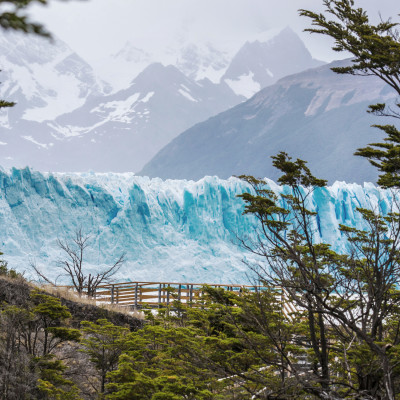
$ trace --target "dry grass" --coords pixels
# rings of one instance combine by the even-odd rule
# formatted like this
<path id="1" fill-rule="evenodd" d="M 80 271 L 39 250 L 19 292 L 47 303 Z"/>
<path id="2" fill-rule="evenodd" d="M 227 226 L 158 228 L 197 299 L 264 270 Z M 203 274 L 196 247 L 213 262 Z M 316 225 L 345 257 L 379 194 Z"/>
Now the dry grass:
<path id="1" fill-rule="evenodd" d="M 84 295 L 80 296 L 75 292 L 72 288 L 64 286 L 55 286 L 42 284 L 40 285 L 34 285 L 35 287 L 40 289 L 59 298 L 62 298 L 78 303 L 90 305 L 105 309 L 112 312 L 120 313 L 128 315 L 138 319 L 144 319 L 144 315 L 142 312 L 135 310 L 136 311 L 131 310 L 127 307 L 121 306 L 117 304 L 106 303 L 97 301 L 93 298 Z"/>

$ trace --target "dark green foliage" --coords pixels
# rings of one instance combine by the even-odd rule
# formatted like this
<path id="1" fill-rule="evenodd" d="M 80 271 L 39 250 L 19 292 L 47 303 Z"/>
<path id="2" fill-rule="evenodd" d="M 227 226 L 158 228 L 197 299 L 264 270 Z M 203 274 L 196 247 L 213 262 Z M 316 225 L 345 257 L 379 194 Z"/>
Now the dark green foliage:
<path id="1" fill-rule="evenodd" d="M 36 367 L 39 371 L 38 390 L 41 399 L 46 400 L 79 400 L 78 388 L 76 386 L 71 380 L 67 379 L 63 376 L 67 368 L 62 361 L 54 359 L 54 357 L 47 355 L 47 356 L 35 359 Z"/>
<path id="2" fill-rule="evenodd" d="M 363 230 L 352 227 L 341 226 L 342 233 L 348 242 L 348 254 L 337 254 L 326 244 L 317 242 L 316 212 L 311 211 L 310 194 L 315 190 L 323 190 L 324 181 L 315 178 L 301 160 L 293 162 L 284 152 L 273 158 L 274 164 L 283 173 L 280 182 L 287 185 L 282 194 L 277 195 L 267 188 L 263 180 L 247 176 L 241 177 L 253 187 L 253 192 L 240 195 L 245 201 L 245 213 L 252 214 L 259 220 L 260 228 L 257 241 L 242 242 L 251 252 L 264 259 L 265 265 L 257 265 L 252 268 L 266 285 L 282 288 L 289 301 L 302 311 L 300 325 L 293 333 L 291 347 L 297 343 L 307 355 L 309 371 L 303 374 L 299 384 L 304 392 L 319 398 L 351 398 L 355 397 L 394 399 L 400 392 L 397 355 L 386 350 L 399 347 L 400 276 L 400 214 L 392 212 L 383 217 L 378 210 L 356 209 L 367 228 Z M 291 371 L 296 371 L 296 366 L 291 365 Z"/>
<path id="3" fill-rule="evenodd" d="M 75 329 L 71 329 L 66 323 L 71 314 L 66 307 L 61 305 L 60 300 L 36 290 L 31 292 L 29 297 L 25 299 L 25 306 L 3 303 L 0 308 L 0 398 L 21 400 L 28 399 L 79 399 L 78 392 L 73 382 L 65 378 L 64 374 L 67 368 L 60 360 L 55 358 L 54 353 L 62 343 L 80 341 L 80 332 Z M 9 274 L 2 274 L 12 279 Z"/>
<path id="4" fill-rule="evenodd" d="M 319 14 L 306 10 L 300 10 L 300 14 L 311 19 L 315 28 L 305 29 L 309 32 L 321 34 L 331 37 L 335 40 L 334 50 L 339 52 L 346 51 L 353 55 L 353 65 L 346 67 L 331 68 L 335 73 L 369 76 L 376 76 L 390 86 L 400 96 L 400 40 L 397 28 L 399 24 L 391 21 L 382 21 L 376 25 L 371 24 L 367 13 L 361 8 L 355 8 L 354 0 L 324 0 L 323 2 L 326 7 L 326 14 Z M 355 154 L 366 158 L 382 173 L 379 178 L 378 184 L 384 187 L 400 187 L 400 131 L 393 125 L 373 125 L 386 134 L 383 143 L 373 143 L 364 148 L 360 148 Z M 399 108 L 400 104 L 395 103 L 392 107 L 382 103 L 369 106 L 368 112 L 380 116 L 400 118 Z"/>
<path id="5" fill-rule="evenodd" d="M 10 102 L 2 100 L 0 100 L 0 108 L 5 108 L 12 107 L 17 103 L 13 102 Z"/>
<path id="6" fill-rule="evenodd" d="M 127 348 L 126 354 L 121 357 L 118 370 L 108 375 L 110 381 L 108 388 L 111 393 L 107 395 L 108 399 L 203 399 L 219 398 L 211 395 L 212 388 L 211 384 L 213 376 L 212 372 L 196 365 L 195 360 L 208 350 L 203 346 L 203 339 L 201 335 L 201 330 L 188 326 L 180 326 L 176 324 L 175 318 L 171 318 L 168 313 L 161 312 L 157 317 L 149 314 L 150 322 L 143 329 L 128 335 L 126 344 Z"/>
<path id="7" fill-rule="evenodd" d="M 313 176 L 311 172 L 307 166 L 305 161 L 298 159 L 294 162 L 285 152 L 281 152 L 276 156 L 272 156 L 273 162 L 273 166 L 283 172 L 278 181 L 281 185 L 287 185 L 291 187 L 296 187 L 300 186 L 307 187 L 321 187 L 326 186 L 327 182 L 326 180 L 318 179 Z"/>
<path id="8" fill-rule="evenodd" d="M 260 293 L 241 292 L 241 294 L 204 287 L 202 307 L 188 308 L 181 304 L 174 304 L 181 310 L 178 312 L 163 308 L 155 315 L 151 313 L 146 314 L 148 323 L 143 329 L 131 334 L 127 338 L 127 352 L 122 356 L 117 370 L 108 375 L 109 381 L 107 399 L 247 399 L 259 392 L 274 398 L 293 398 L 302 394 L 302 389 L 288 373 L 298 356 L 305 352 L 291 341 L 298 325 L 295 315 L 290 322 L 283 317 L 279 293 L 274 290 L 264 290 Z M 292 353 L 283 356 L 288 350 Z"/>
<path id="9" fill-rule="evenodd" d="M 82 352 L 88 354 L 97 371 L 98 371 L 100 384 L 99 387 L 98 392 L 102 394 L 105 390 L 106 378 L 107 373 L 115 370 L 118 364 L 119 357 L 127 347 L 126 340 L 126 336 L 129 331 L 128 329 L 120 326 L 117 326 L 105 319 L 99 319 L 96 323 L 85 321 L 82 322 L 82 331 L 84 335 L 82 341 L 83 347 Z"/>
<path id="10" fill-rule="evenodd" d="M 46 0 L 2 0 L 0 3 L 0 27 L 7 30 L 9 29 L 26 33 L 31 33 L 46 37 L 50 37 L 49 32 L 45 30 L 42 24 L 31 21 L 25 11 L 29 6 L 37 3 L 45 5 L 49 2 Z M 5 11 L 4 6 L 7 7 Z"/>
<path id="11" fill-rule="evenodd" d="M 300 10 L 300 15 L 310 18 L 314 27 L 305 30 L 309 32 L 321 34 L 334 38 L 335 42 L 333 49 L 338 52 L 346 51 L 353 55 L 353 66 L 333 68 L 335 72 L 343 74 L 366 75 L 375 75 L 381 78 L 400 94 L 399 84 L 400 80 L 400 46 L 398 33 L 395 29 L 399 24 L 389 21 L 382 21 L 376 25 L 371 24 L 367 13 L 361 8 L 356 8 L 354 0 L 324 0 L 323 3 L 326 7 L 326 11 L 323 15 L 306 10 Z"/>
<path id="12" fill-rule="evenodd" d="M 387 134 L 383 143 L 373 143 L 366 147 L 358 150 L 355 154 L 361 156 L 366 157 L 370 162 L 374 166 L 382 173 L 379 177 L 378 184 L 383 187 L 388 188 L 392 187 L 399 188 L 400 186 L 400 131 L 393 125 L 374 125 Z"/>
<path id="13" fill-rule="evenodd" d="M 25 335 L 29 339 L 27 343 L 29 351 L 32 355 L 38 355 L 39 351 L 45 356 L 53 351 L 60 344 L 67 341 L 78 341 L 80 338 L 80 331 L 62 325 L 66 320 L 71 317 L 71 314 L 66 306 L 61 305 L 60 299 L 38 292 L 33 292 L 31 296 L 34 306 L 32 309 L 33 318 L 28 327 L 30 332 Z M 32 325 L 36 325 L 35 329 L 31 330 Z"/>

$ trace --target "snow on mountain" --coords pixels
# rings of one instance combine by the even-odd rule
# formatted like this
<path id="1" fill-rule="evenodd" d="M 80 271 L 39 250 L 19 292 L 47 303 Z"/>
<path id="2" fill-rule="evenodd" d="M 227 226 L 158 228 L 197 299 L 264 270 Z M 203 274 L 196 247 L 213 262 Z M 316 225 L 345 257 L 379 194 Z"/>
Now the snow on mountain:
<path id="1" fill-rule="evenodd" d="M 103 59 L 102 62 L 96 65 L 96 71 L 99 75 L 113 86 L 115 92 L 122 90 L 129 86 L 134 78 L 135 78 L 146 68 L 151 64 L 157 61 L 154 56 L 142 49 L 136 47 L 129 41 L 127 41 L 124 46 L 109 57 Z"/>
<path id="2" fill-rule="evenodd" d="M 277 83 L 262 90 L 249 100 L 235 107 L 185 131 L 159 152 L 145 167 L 139 174 L 154 177 L 180 179 L 199 179 L 206 175 L 216 175 L 224 179 L 233 175 L 248 174 L 276 179 L 277 171 L 273 168 L 270 157 L 283 150 L 291 155 L 308 161 L 311 168 L 319 176 L 332 182 L 336 180 L 361 183 L 367 181 L 375 181 L 377 177 L 376 170 L 365 159 L 353 156 L 356 149 L 381 139 L 381 135 L 378 130 L 369 126 L 375 123 L 392 123 L 390 119 L 378 118 L 365 113 L 369 104 L 394 100 L 394 93 L 381 81 L 376 78 L 338 75 L 329 70 L 332 66 L 348 65 L 349 61 L 341 61 L 283 78 Z"/>
<path id="3" fill-rule="evenodd" d="M 3 83 L 0 87 L 0 96 L 18 103 L 16 107 L 0 111 L 0 156 L 0 164 L 6 167 L 29 165 L 39 170 L 62 171 L 81 171 L 88 170 L 121 172 L 126 171 L 139 171 L 160 150 L 179 134 L 190 127 L 240 103 L 265 84 L 258 68 L 262 64 L 271 75 L 278 76 L 274 68 L 280 62 L 274 59 L 281 56 L 284 63 L 288 60 L 285 53 L 276 51 L 286 43 L 291 53 L 296 55 L 299 61 L 297 67 L 305 67 L 314 62 L 301 42 L 289 47 L 290 40 L 300 41 L 294 33 L 285 31 L 266 44 L 257 41 L 258 47 L 272 49 L 265 61 L 265 51 L 240 51 L 229 67 L 229 55 L 207 43 L 194 45 L 183 37 L 180 48 L 165 48 L 166 55 L 179 67 L 154 62 L 139 72 L 154 56 L 128 42 L 121 51 L 116 52 L 110 63 L 104 63 L 106 69 L 124 88 L 111 94 L 111 88 L 99 80 L 89 65 L 59 40 L 54 45 L 44 39 L 5 33 L 0 39 L 0 64 L 3 68 Z M 217 83 L 222 75 L 226 77 Z M 137 75 L 131 82 L 130 77 Z"/>
<path id="4" fill-rule="evenodd" d="M 182 47 L 177 56 L 175 66 L 186 75 L 196 80 L 208 79 L 214 83 L 220 83 L 222 77 L 229 65 L 231 60 L 228 53 L 217 49 L 210 43 L 198 44 L 189 43 Z"/>
<path id="5" fill-rule="evenodd" d="M 112 84 L 115 92 L 121 90 L 129 86 L 132 81 L 146 68 L 151 64 L 156 63 L 161 63 L 165 65 L 173 65 L 188 77 L 194 80 L 202 80 L 206 78 L 214 83 L 218 84 L 229 65 L 231 57 L 228 53 L 217 49 L 209 43 L 205 43 L 181 42 L 173 46 L 165 48 L 163 52 L 154 54 L 137 47 L 128 41 L 122 48 L 100 63 L 96 63 L 96 72 L 104 79 Z"/>
<path id="6" fill-rule="evenodd" d="M 186 77 L 174 67 L 152 64 L 136 78 L 128 88 L 108 96 L 89 96 L 83 106 L 54 120 L 37 123 L 20 119 L 11 129 L 2 131 L 1 141 L 8 144 L 0 147 L 0 159 L 3 166 L 17 165 L 22 167 L 28 164 L 40 170 L 77 171 L 83 170 L 112 171 L 137 171 L 174 137 L 180 132 L 218 112 L 231 107 L 241 100 L 224 84 L 216 85 L 206 80 L 196 82 Z"/>
<path id="7" fill-rule="evenodd" d="M 0 37 L 0 64 L 1 74 L 0 97 L 17 102 L 18 106 L 11 110 L 2 111 L 2 127 L 9 127 L 20 120 L 40 122 L 53 119 L 65 113 L 73 110 L 83 105 L 88 97 L 92 95 L 98 95 L 110 92 L 111 88 L 106 84 L 97 79 L 91 67 L 71 50 L 66 44 L 57 39 L 52 43 L 47 39 L 29 36 L 18 33 L 6 32 L 2 31 Z"/>
<path id="8" fill-rule="evenodd" d="M 248 41 L 242 45 L 240 42 L 230 43 L 226 42 L 215 44 L 205 41 L 198 41 L 194 42 L 183 34 L 179 35 L 175 43 L 171 43 L 160 50 L 146 51 L 137 47 L 128 41 L 120 50 L 116 52 L 108 59 L 97 65 L 96 70 L 106 81 L 113 84 L 114 88 L 120 90 L 128 86 L 131 81 L 144 69 L 153 62 L 160 62 L 165 65 L 173 65 L 190 78 L 194 80 L 208 79 L 216 84 L 225 81 L 236 94 L 248 98 L 263 88 L 274 83 L 284 76 L 295 73 L 324 64 L 323 62 L 313 59 L 311 55 L 298 35 L 288 27 L 281 31 L 272 31 L 268 34 L 265 32 Z"/>
<path id="9" fill-rule="evenodd" d="M 29 266 L 32 261 L 54 279 L 58 274 L 55 263 L 63 257 L 56 243 L 58 239 L 70 239 L 80 227 L 92 237 L 85 261 L 90 269 L 96 270 L 104 264 L 111 264 L 121 253 L 125 252 L 127 261 L 116 278 L 121 281 L 133 280 L 156 281 L 183 281 L 217 283 L 248 283 L 248 270 L 242 260 L 252 260 L 252 256 L 238 245 L 237 238 L 255 237 L 255 219 L 242 215 L 243 203 L 236 195 L 251 189 L 239 179 L 221 180 L 215 177 L 206 177 L 197 182 L 150 179 L 127 174 L 43 174 L 26 169 L 13 169 L 8 172 L 0 171 L 0 221 L 3 228 L 0 232 L 0 248 L 11 267 L 20 271 L 27 270 L 30 276 Z M 354 184 L 336 183 L 330 187 L 316 190 L 310 198 L 310 208 L 318 212 L 318 220 L 316 237 L 325 242 L 331 243 L 336 250 L 343 250 L 346 245 L 338 229 L 340 223 L 363 229 L 363 222 L 356 211 L 357 207 L 378 207 L 385 213 L 389 211 L 392 193 L 366 183 L 364 187 Z M 268 180 L 269 187 L 276 192 L 283 190 L 273 182 Z"/>
<path id="10" fill-rule="evenodd" d="M 313 58 L 298 35 L 288 27 L 271 39 L 265 42 L 256 41 L 252 42 L 246 42 L 244 46 L 236 54 L 222 78 L 232 89 L 237 94 L 249 98 L 261 89 L 273 84 L 283 77 L 289 75 L 300 72 L 307 69 L 319 66 L 325 63 L 314 59 Z"/>
<path id="11" fill-rule="evenodd" d="M 4 141 L 11 144 L 0 148 L 0 160 L 4 166 L 25 166 L 27 162 L 33 167 L 40 170 L 63 171 L 78 171 L 93 170 L 101 172 L 110 171 L 138 171 L 164 146 L 180 132 L 205 119 L 236 104 L 242 99 L 237 96 L 224 84 L 216 85 L 207 80 L 197 82 L 188 78 L 175 67 L 152 64 L 143 71 L 131 84 L 128 88 L 108 96 L 90 96 L 82 107 L 38 126 L 19 126 L 17 130 L 28 133 L 37 143 L 31 140 L 27 143 L 26 133 L 18 138 L 3 134 Z M 21 150 L 21 139 L 24 143 L 22 149 L 29 145 L 29 150 Z"/>

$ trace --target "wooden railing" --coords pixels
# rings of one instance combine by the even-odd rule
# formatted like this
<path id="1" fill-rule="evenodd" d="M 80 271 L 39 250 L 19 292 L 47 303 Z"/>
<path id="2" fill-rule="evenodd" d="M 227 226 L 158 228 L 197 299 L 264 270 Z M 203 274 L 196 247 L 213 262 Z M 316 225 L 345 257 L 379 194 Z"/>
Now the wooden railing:
<path id="1" fill-rule="evenodd" d="M 146 307 L 157 307 L 170 306 L 175 300 L 183 304 L 194 306 L 201 304 L 205 285 L 214 288 L 221 288 L 228 291 L 232 291 L 241 294 L 248 292 L 254 292 L 266 290 L 266 286 L 248 285 L 216 284 L 192 283 L 161 282 L 125 282 L 98 286 L 94 297 L 99 301 L 131 307 L 135 309 L 140 309 Z M 296 312 L 296 308 L 288 301 L 287 301 L 281 291 L 277 290 L 277 295 L 282 301 L 283 312 L 287 315 Z"/>

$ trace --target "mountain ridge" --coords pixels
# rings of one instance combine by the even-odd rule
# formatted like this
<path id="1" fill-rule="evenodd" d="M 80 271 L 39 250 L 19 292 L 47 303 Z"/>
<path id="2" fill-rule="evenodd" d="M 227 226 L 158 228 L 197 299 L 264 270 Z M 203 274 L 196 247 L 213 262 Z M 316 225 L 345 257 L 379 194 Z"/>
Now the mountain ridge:
<path id="1" fill-rule="evenodd" d="M 2 36 L 0 43 L 4 50 L 2 58 L 8 67 L 6 78 L 18 73 L 21 78 L 7 81 L 5 85 L 0 85 L 0 95 L 4 98 L 17 101 L 17 106 L 7 110 L 0 110 L 0 163 L 7 167 L 15 166 L 22 167 L 29 165 L 39 170 L 62 171 L 82 171 L 89 170 L 121 172 L 126 171 L 139 171 L 160 150 L 179 134 L 192 126 L 242 102 L 263 84 L 252 72 L 249 76 L 243 75 L 241 69 L 217 83 L 205 77 L 201 80 L 188 77 L 177 66 L 152 63 L 137 75 L 126 88 L 115 92 L 108 86 L 99 85 L 93 69 L 62 42 L 56 40 L 57 46 L 53 47 L 42 39 L 32 42 L 22 36 L 18 36 L 17 46 L 8 53 L 15 64 L 6 59 L 6 48 L 12 46 L 14 36 Z M 295 46 L 309 63 L 314 63 L 302 41 L 291 31 L 285 30 L 274 40 L 282 44 L 296 38 Z M 260 63 L 265 67 L 262 53 L 256 52 L 251 59 L 245 55 L 247 73 Z M 139 50 L 127 48 L 125 52 L 134 60 L 138 57 L 140 61 L 148 57 Z M 195 54 L 193 62 L 202 68 L 215 59 L 204 60 Z"/>
<path id="2" fill-rule="evenodd" d="M 320 172 L 321 177 L 330 181 L 341 180 L 353 182 L 375 181 L 377 177 L 376 171 L 366 160 L 354 157 L 353 153 L 357 148 L 379 139 L 379 132 L 369 126 L 386 120 L 366 114 L 367 106 L 374 102 L 394 99 L 394 95 L 379 79 L 337 75 L 330 70 L 331 66 L 348 65 L 346 60 L 308 70 L 281 79 L 275 84 L 264 89 L 245 102 L 185 131 L 163 149 L 138 173 L 154 177 L 181 179 L 197 179 L 205 175 L 216 175 L 223 179 L 232 175 L 249 174 L 277 179 L 277 173 L 271 164 L 269 157 L 284 150 L 294 157 L 299 157 L 309 161 L 311 168 Z M 341 164 L 336 163 L 341 158 Z"/>

